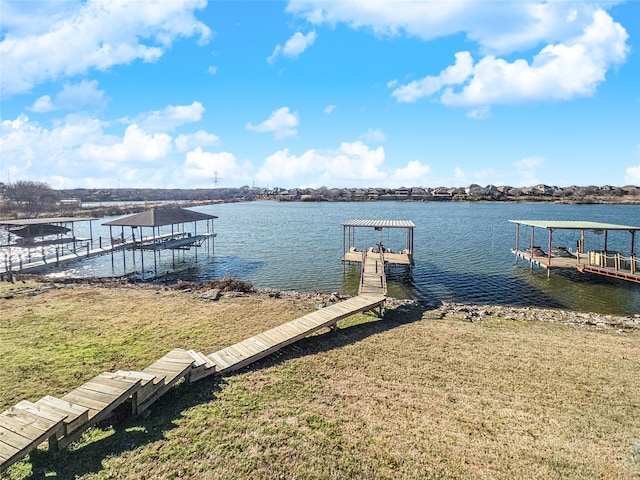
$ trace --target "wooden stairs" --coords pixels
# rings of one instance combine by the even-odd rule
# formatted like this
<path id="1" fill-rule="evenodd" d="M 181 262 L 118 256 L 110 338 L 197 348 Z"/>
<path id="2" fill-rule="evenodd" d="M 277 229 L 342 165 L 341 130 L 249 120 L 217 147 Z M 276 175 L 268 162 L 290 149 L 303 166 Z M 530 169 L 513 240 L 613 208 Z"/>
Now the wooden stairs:
<path id="1" fill-rule="evenodd" d="M 215 374 L 225 374 L 241 368 L 269 355 L 282 348 L 323 328 L 335 328 L 338 321 L 354 314 L 378 309 L 381 315 L 386 299 L 378 276 L 373 294 L 362 295 L 331 305 L 237 343 L 207 356 L 194 350 L 174 349 L 141 371 L 126 371 L 104 372 L 59 398 L 47 395 L 34 403 L 24 400 L 0 414 L 0 472 L 47 441 L 52 452 L 65 448 L 78 439 L 86 429 L 118 412 L 135 416 L 147 409 L 174 385 L 183 380 L 191 383 Z"/>
<path id="2" fill-rule="evenodd" d="M 139 372 L 131 371 L 104 372 L 59 398 L 47 395 L 34 403 L 24 400 L 0 414 L 0 472 L 17 461 L 44 442 L 48 440 L 50 451 L 54 452 L 66 447 L 78 439 L 87 428 L 111 416 L 116 409 L 126 409 L 126 413 L 137 415 L 149 407 L 169 389 L 182 379 L 193 382 L 216 373 L 215 363 L 203 354 L 192 350 L 174 349 L 153 364 Z"/>

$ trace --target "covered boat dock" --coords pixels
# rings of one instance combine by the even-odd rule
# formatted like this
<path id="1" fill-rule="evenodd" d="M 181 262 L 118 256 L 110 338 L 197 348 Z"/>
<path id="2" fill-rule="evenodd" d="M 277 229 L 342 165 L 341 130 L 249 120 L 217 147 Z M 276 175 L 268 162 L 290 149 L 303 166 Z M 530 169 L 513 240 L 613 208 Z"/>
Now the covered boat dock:
<path id="1" fill-rule="evenodd" d="M 372 229 L 376 231 L 382 231 L 385 229 L 402 229 L 406 230 L 406 242 L 404 248 L 397 251 L 392 250 L 389 246 L 383 246 L 381 242 L 378 245 L 365 247 L 370 252 L 379 253 L 381 248 L 384 255 L 385 263 L 390 264 L 396 264 L 413 266 L 414 232 L 415 224 L 409 220 L 380 220 L 352 219 L 343 223 L 343 263 L 350 262 L 361 262 L 363 257 L 362 250 L 359 251 L 356 246 L 356 229 Z"/>
<path id="2" fill-rule="evenodd" d="M 548 273 L 551 269 L 570 269 L 640 283 L 640 259 L 636 256 L 635 241 L 636 232 L 640 231 L 640 227 L 589 221 L 517 220 L 508 220 L 516 225 L 516 238 L 515 249 L 511 251 L 516 255 L 516 264 L 519 258 L 528 261 L 531 268 L 535 266 L 547 269 Z M 571 230 L 579 232 L 580 238 L 576 243 L 575 251 L 553 245 L 553 232 L 559 230 Z M 625 231 L 630 233 L 628 255 L 609 250 L 609 233 L 613 231 Z M 585 233 L 592 233 L 602 237 L 599 249 L 585 249 Z M 547 229 L 546 253 L 540 246 L 536 245 L 535 234 L 535 228 Z M 521 249 L 520 236 L 520 225 L 530 227 L 529 242 Z"/>
<path id="3" fill-rule="evenodd" d="M 214 249 L 213 241 L 215 237 L 213 221 L 219 217 L 178 207 L 168 207 L 166 208 L 156 208 L 102 224 L 109 227 L 111 244 L 116 245 L 120 243 L 130 244 L 129 248 L 132 252 L 132 260 L 135 266 L 135 251 L 139 250 L 142 272 L 143 276 L 145 269 L 144 263 L 145 259 L 144 252 L 150 250 L 153 254 L 154 272 L 157 276 L 160 252 L 164 250 L 188 250 L 195 247 L 197 260 L 197 248 L 202 246 L 206 242 L 207 247 Z M 113 227 L 120 227 L 120 235 L 113 236 Z M 204 228 L 198 231 L 198 222 L 207 222 Z M 125 233 L 125 227 L 129 227 L 131 232 L 130 238 Z M 126 256 L 123 249 L 123 263 L 126 270 Z M 145 229 L 151 229 L 150 235 L 148 230 L 144 237 Z M 191 224 L 191 229 L 186 228 L 186 224 Z M 114 262 L 113 249 L 112 250 L 112 263 Z"/>
<path id="4" fill-rule="evenodd" d="M 42 217 L 44 218 L 4 220 L 0 221 L 0 228 L 6 230 L 5 242 L 1 245 L 3 252 L 2 261 L 6 272 L 18 271 L 23 272 L 29 272 L 31 264 L 45 265 L 52 262 L 59 262 L 61 258 L 68 256 L 76 257 L 82 251 L 88 251 L 93 241 L 92 222 L 98 219 L 87 217 Z M 75 224 L 89 222 L 89 238 L 76 237 Z"/>

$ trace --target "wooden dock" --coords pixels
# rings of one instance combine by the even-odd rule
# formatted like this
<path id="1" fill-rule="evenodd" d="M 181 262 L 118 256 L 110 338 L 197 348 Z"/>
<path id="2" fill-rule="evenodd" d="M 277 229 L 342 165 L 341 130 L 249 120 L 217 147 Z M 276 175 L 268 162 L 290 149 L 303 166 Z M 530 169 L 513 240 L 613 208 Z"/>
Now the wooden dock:
<path id="1" fill-rule="evenodd" d="M 191 383 L 215 374 L 222 375 L 240 369 L 324 328 L 334 329 L 338 321 L 358 313 L 375 310 L 381 314 L 386 298 L 379 289 L 377 294 L 364 294 L 318 310 L 208 355 L 193 350 L 175 349 L 141 371 L 126 371 L 104 372 L 59 398 L 48 395 L 34 403 L 23 401 L 0 414 L 0 471 L 4 470 L 48 440 L 49 452 L 56 452 L 77 440 L 87 428 L 107 418 L 117 410 L 135 416 L 148 408 L 178 382 L 186 381 Z"/>
<path id="2" fill-rule="evenodd" d="M 79 248 L 75 253 L 70 253 L 59 257 L 54 256 L 42 258 L 41 260 L 35 260 L 28 263 L 21 263 L 13 265 L 9 268 L 16 273 L 36 273 L 50 267 L 57 267 L 71 263 L 81 259 L 92 257 L 125 249 L 136 248 L 145 242 L 149 242 L 154 240 L 168 240 L 177 234 L 165 234 L 154 237 L 146 237 L 140 240 L 129 240 L 119 243 L 114 243 L 93 249 L 86 247 Z"/>
<path id="3" fill-rule="evenodd" d="M 531 265 L 549 270 L 557 269 L 574 270 L 584 273 L 588 273 L 640 283 L 640 272 L 635 268 L 637 264 L 629 262 L 637 262 L 636 257 L 624 257 L 618 254 L 606 255 L 599 252 L 590 252 L 583 254 L 578 258 L 531 255 L 527 252 L 513 250 L 513 253 L 519 258 L 531 263 Z"/>
<path id="4" fill-rule="evenodd" d="M 516 256 L 516 264 L 519 257 L 529 261 L 531 267 L 536 266 L 547 269 L 547 273 L 553 269 L 577 269 L 578 271 L 640 283 L 640 259 L 635 252 L 635 238 L 636 232 L 640 232 L 640 227 L 591 221 L 543 220 L 508 220 L 516 225 L 516 246 L 512 251 Z M 563 248 L 553 246 L 553 233 L 559 230 L 566 230 L 579 232 L 581 238 L 577 242 L 577 249 L 573 257 L 558 256 L 553 254 L 553 249 Z M 624 232 L 630 234 L 629 255 L 625 256 L 620 253 L 609 250 L 608 236 L 610 232 Z M 547 252 L 542 251 L 539 246 L 535 246 L 535 228 L 547 230 Z M 530 226 L 530 237 L 528 247 L 524 250 L 519 248 L 521 226 Z M 586 235 L 589 231 L 597 237 L 603 237 L 597 243 L 601 244 L 601 249 L 585 248 Z"/>
<path id="5" fill-rule="evenodd" d="M 382 252 L 377 253 L 369 252 L 362 253 L 361 276 L 359 291 L 359 295 L 382 295 L 386 296 L 387 292 L 386 276 L 385 271 L 385 254 Z"/>

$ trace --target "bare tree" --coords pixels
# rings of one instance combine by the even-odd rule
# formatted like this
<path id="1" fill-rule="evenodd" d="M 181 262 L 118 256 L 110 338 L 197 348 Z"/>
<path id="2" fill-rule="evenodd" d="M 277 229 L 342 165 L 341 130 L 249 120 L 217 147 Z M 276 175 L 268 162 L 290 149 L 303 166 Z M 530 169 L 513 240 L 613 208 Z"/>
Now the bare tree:
<path id="1" fill-rule="evenodd" d="M 7 184 L 4 192 L 7 199 L 14 204 L 16 210 L 23 213 L 26 218 L 34 218 L 44 211 L 52 210 L 55 206 L 58 200 L 58 194 L 47 184 L 43 182 L 23 181 L 18 181 L 14 183 Z"/>

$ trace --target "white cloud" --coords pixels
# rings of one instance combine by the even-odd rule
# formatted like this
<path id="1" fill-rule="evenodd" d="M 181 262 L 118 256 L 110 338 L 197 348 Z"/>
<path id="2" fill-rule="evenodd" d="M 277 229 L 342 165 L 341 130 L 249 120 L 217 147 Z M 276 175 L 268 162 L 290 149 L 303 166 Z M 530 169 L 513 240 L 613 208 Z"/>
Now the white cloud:
<path id="1" fill-rule="evenodd" d="M 297 0 L 288 2 L 287 11 L 317 25 L 343 23 L 354 29 L 370 29 L 378 36 L 391 36 L 406 35 L 426 41 L 464 32 L 468 39 L 479 44 L 482 51 L 489 53 L 509 53 L 530 48 L 538 44 L 559 41 L 575 35 L 589 23 L 592 13 L 600 8 L 595 2 L 574 1 L 550 2 L 515 1 L 511 0 L 488 2 L 474 0 L 401 2 L 394 0 L 331 2 L 324 0 Z M 619 2 L 606 2 L 612 5 Z"/>
<path id="2" fill-rule="evenodd" d="M 532 186 L 538 184 L 539 182 L 537 175 L 537 171 L 545 165 L 545 159 L 541 157 L 526 157 L 522 159 L 513 163 L 513 164 L 520 179 L 518 184 L 524 186 Z"/>
<path id="3" fill-rule="evenodd" d="M 4 97 L 27 92 L 35 85 L 51 80 L 83 74 L 93 69 L 102 70 L 137 60 L 152 62 L 158 59 L 176 38 L 199 35 L 201 43 L 207 41 L 211 34 L 208 27 L 194 18 L 194 11 L 206 7 L 206 0 L 138 1 L 121 2 L 105 0 L 90 0 L 85 3 L 66 4 L 47 19 L 37 15 L 37 27 L 28 29 L 20 18 L 27 13 L 14 5 L 3 10 L 3 14 L 9 12 L 8 25 L 12 26 L 6 32 L 0 46 L 3 69 L 0 85 Z"/>
<path id="4" fill-rule="evenodd" d="M 625 171 L 626 175 L 624 180 L 625 184 L 640 185 L 640 163 L 639 165 L 627 168 Z"/>
<path id="5" fill-rule="evenodd" d="M 299 123 L 298 112 L 291 113 L 288 107 L 282 107 L 277 110 L 273 111 L 268 119 L 256 126 L 250 123 L 246 124 L 246 129 L 249 130 L 261 133 L 274 133 L 275 139 L 281 139 L 298 135 L 297 134 L 297 127 Z"/>
<path id="6" fill-rule="evenodd" d="M 185 151 L 192 150 L 198 147 L 217 145 L 220 139 L 217 135 L 211 134 L 202 130 L 200 130 L 193 134 L 180 134 L 175 140 L 175 144 L 178 151 Z"/>
<path id="7" fill-rule="evenodd" d="M 460 52 L 455 54 L 455 64 L 440 72 L 439 76 L 428 76 L 418 81 L 414 81 L 406 85 L 398 87 L 392 92 L 392 96 L 396 98 L 399 103 L 407 103 L 414 102 L 421 97 L 430 96 L 441 90 L 444 86 L 461 84 L 465 82 L 473 72 L 473 61 L 469 52 Z"/>
<path id="8" fill-rule="evenodd" d="M 474 109 L 467 113 L 467 117 L 472 119 L 481 120 L 489 118 L 492 116 L 490 107 L 486 106 L 482 106 Z"/>
<path id="9" fill-rule="evenodd" d="M 250 176 L 250 164 L 240 165 L 234 155 L 228 152 L 224 152 L 214 153 L 203 150 L 199 147 L 187 153 L 184 164 L 183 177 L 191 183 L 195 180 L 200 188 L 211 187 L 214 175 L 218 176 L 232 184 L 236 181 L 245 182 Z"/>
<path id="10" fill-rule="evenodd" d="M 428 184 L 431 176 L 431 167 L 418 161 L 410 161 L 405 167 L 399 168 L 394 171 L 389 180 L 390 184 L 399 186 L 404 185 L 411 186 L 424 185 Z"/>
<path id="11" fill-rule="evenodd" d="M 329 114 L 331 114 L 337 107 L 338 106 L 331 104 L 333 105 L 329 105 L 324 109 L 324 113 Z"/>
<path id="12" fill-rule="evenodd" d="M 207 70 L 207 73 L 212 74 L 212 75 L 217 73 L 218 69 L 218 67 L 216 66 L 209 66 Z"/>
<path id="13" fill-rule="evenodd" d="M 453 171 L 453 178 L 440 179 L 444 185 L 454 185 L 459 187 L 466 186 L 472 183 L 484 185 L 490 182 L 491 179 L 496 177 L 496 171 L 490 167 L 476 170 L 469 172 L 464 170 L 460 167 L 455 167 Z"/>
<path id="14" fill-rule="evenodd" d="M 154 111 L 143 115 L 136 121 L 145 131 L 169 131 L 187 123 L 192 123 L 200 121 L 205 110 L 203 106 L 200 102 L 195 101 L 190 105 L 177 105 L 179 106 L 169 105 L 162 110 Z"/>
<path id="15" fill-rule="evenodd" d="M 386 137 L 381 129 L 369 128 L 367 132 L 363 134 L 358 137 L 366 143 L 381 143 L 386 141 Z"/>
<path id="16" fill-rule="evenodd" d="M 297 185 L 306 184 L 318 186 L 328 184 L 339 186 L 352 186 L 356 183 L 384 180 L 387 176 L 380 168 L 384 161 L 384 150 L 381 146 L 373 150 L 359 140 L 353 143 L 343 142 L 338 149 L 324 151 L 310 150 L 299 156 L 292 155 L 287 148 L 279 151 L 268 157 L 256 175 L 256 179 L 264 184 L 278 182 L 293 182 Z"/>
<path id="17" fill-rule="evenodd" d="M 283 55 L 290 58 L 296 58 L 302 54 L 306 49 L 312 45 L 317 37 L 316 31 L 312 31 L 305 35 L 300 32 L 297 32 L 285 42 L 284 46 L 277 45 L 272 53 L 267 59 L 269 63 L 273 63 L 278 56 Z"/>
<path id="18" fill-rule="evenodd" d="M 11 173 L 12 178 L 43 180 L 54 175 L 66 175 L 73 177 L 82 174 L 79 172 L 93 170 L 98 166 L 77 158 L 78 150 L 84 143 L 105 142 L 112 143 L 116 141 L 115 137 L 105 135 L 101 124 L 98 120 L 84 116 L 74 115 L 69 115 L 49 130 L 32 121 L 25 115 L 20 115 L 14 120 L 4 120 L 0 125 L 0 136 L 2 147 L 2 169 Z"/>
<path id="19" fill-rule="evenodd" d="M 56 109 L 56 107 L 53 102 L 49 95 L 45 95 L 35 100 L 34 104 L 27 109 L 37 113 L 44 113 L 49 112 Z"/>
<path id="20" fill-rule="evenodd" d="M 103 90 L 98 90 L 98 82 L 94 80 L 90 81 L 84 80 L 78 83 L 67 83 L 61 91 L 56 96 L 54 101 L 49 95 L 44 95 L 36 100 L 29 110 L 40 113 L 44 113 L 56 110 L 67 109 L 80 109 L 87 106 L 103 107 L 106 103 Z"/>
<path id="21" fill-rule="evenodd" d="M 469 52 L 456 53 L 456 62 L 436 76 L 428 76 L 421 80 L 397 88 L 391 93 L 400 102 L 413 102 L 420 98 L 436 95 L 444 105 L 482 107 L 497 104 L 511 104 L 532 101 L 550 101 L 567 100 L 580 96 L 592 95 L 600 83 L 604 81 L 607 71 L 625 61 L 629 48 L 626 43 L 628 35 L 622 26 L 614 21 L 603 9 L 593 13 L 592 23 L 585 28 L 581 35 L 561 43 L 545 46 L 530 62 L 520 59 L 510 62 L 491 55 L 484 57 L 474 65 Z M 461 85 L 460 90 L 454 90 L 457 85 Z"/>
<path id="22" fill-rule="evenodd" d="M 112 128 L 97 119 L 84 115 L 70 115 L 54 121 L 53 127 L 47 128 L 21 114 L 14 120 L 5 120 L 0 123 L 0 142 L 2 146 L 2 171 L 10 173 L 11 177 L 29 180 L 47 181 L 55 188 L 63 188 L 64 184 L 86 186 L 114 186 L 118 177 L 131 186 L 160 185 L 154 179 L 164 175 L 172 179 L 175 173 L 170 164 L 174 150 L 172 137 L 166 133 L 147 133 L 138 125 L 130 125 L 121 133 L 108 133 L 105 128 Z M 207 137 L 199 132 L 193 135 L 202 139 Z M 64 178 L 65 184 L 59 181 Z"/>
<path id="23" fill-rule="evenodd" d="M 287 11 L 314 24 L 345 24 L 355 29 L 370 29 L 377 35 L 395 36 L 402 35 L 412 36 L 426 41 L 463 32 L 469 40 L 479 45 L 480 59 L 475 65 L 469 52 L 459 52 L 453 65 L 435 74 L 399 87 L 396 79 L 387 83 L 398 102 L 413 102 L 420 98 L 433 96 L 446 105 L 481 107 L 497 104 L 509 104 L 530 101 L 558 101 L 593 94 L 597 86 L 603 81 L 608 70 L 623 63 L 628 53 L 627 32 L 596 2 L 563 1 L 533 2 L 504 1 L 480 2 L 475 0 L 404 2 L 389 0 L 342 2 L 327 2 L 323 0 L 295 0 L 288 4 Z M 522 58 L 511 61 L 497 56 L 537 48 L 540 52 L 531 60 Z M 602 4 L 608 7 L 620 2 Z M 470 116 L 478 118 L 479 110 Z"/>
<path id="24" fill-rule="evenodd" d="M 127 162 L 151 162 L 164 158 L 171 152 L 172 146 L 172 140 L 170 136 L 164 133 L 149 134 L 144 131 L 136 124 L 128 126 L 122 139 L 112 144 L 94 144 L 86 143 L 80 146 L 78 153 L 79 158 L 89 161 L 122 163 Z"/>

